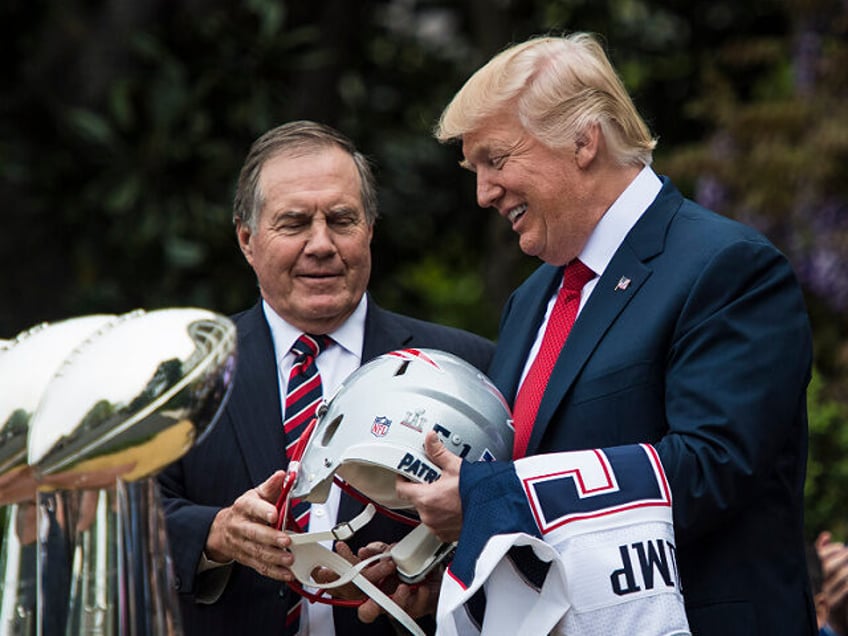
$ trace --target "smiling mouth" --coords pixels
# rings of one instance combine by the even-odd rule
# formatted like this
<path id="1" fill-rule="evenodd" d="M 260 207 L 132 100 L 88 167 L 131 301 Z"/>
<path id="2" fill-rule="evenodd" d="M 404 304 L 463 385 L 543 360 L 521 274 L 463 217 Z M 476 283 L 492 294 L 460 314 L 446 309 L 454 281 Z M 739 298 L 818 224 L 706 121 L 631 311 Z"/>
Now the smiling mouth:
<path id="1" fill-rule="evenodd" d="M 513 224 L 526 212 L 527 208 L 527 204 L 522 204 L 515 207 L 508 211 L 506 218 Z"/>
<path id="2" fill-rule="evenodd" d="M 326 272 L 320 273 L 302 273 L 298 276 L 305 279 L 318 280 L 322 280 L 327 279 L 336 278 L 341 274 L 330 272 Z"/>

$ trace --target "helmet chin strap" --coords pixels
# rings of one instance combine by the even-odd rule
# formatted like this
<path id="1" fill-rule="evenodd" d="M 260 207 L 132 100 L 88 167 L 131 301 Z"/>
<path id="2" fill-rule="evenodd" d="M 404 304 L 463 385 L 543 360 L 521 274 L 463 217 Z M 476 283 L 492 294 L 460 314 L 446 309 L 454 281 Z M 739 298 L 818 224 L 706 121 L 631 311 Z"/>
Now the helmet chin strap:
<path id="1" fill-rule="evenodd" d="M 351 521 L 340 523 L 330 531 L 304 532 L 290 513 L 291 491 L 295 483 L 302 456 L 317 419 L 313 418 L 297 443 L 288 466 L 276 507 L 279 512 L 276 527 L 280 531 L 285 525 L 291 539 L 290 551 L 294 554 L 294 561 L 290 569 L 300 584 L 289 583 L 289 587 L 312 602 L 320 602 L 333 605 L 360 606 L 363 600 L 349 601 L 315 594 L 303 589 L 303 585 L 322 590 L 326 590 L 352 583 L 416 636 L 426 635 L 409 614 L 362 574 L 362 570 L 380 559 L 399 557 L 397 562 L 416 568 L 413 579 L 403 574 L 398 564 L 398 573 L 402 581 L 413 584 L 419 581 L 442 559 L 426 559 L 417 547 L 425 547 L 427 541 L 422 541 L 423 532 L 435 539 L 424 526 L 420 524 L 389 551 L 371 557 L 354 564 L 320 543 L 332 540 L 346 541 L 373 518 L 376 512 L 374 504 L 369 502 L 364 510 Z M 326 583 L 319 583 L 313 579 L 312 574 L 318 566 L 326 568 L 339 575 L 336 580 Z"/>
<path id="2" fill-rule="evenodd" d="M 390 553 L 396 564 L 398 576 L 404 583 L 413 584 L 422 581 L 431 570 L 453 552 L 456 543 L 444 543 L 436 537 L 417 519 L 397 513 L 388 508 L 370 500 L 335 474 L 333 482 L 346 493 L 361 503 L 374 507 L 383 515 L 395 521 L 413 526 L 413 530 L 391 548 Z"/>
<path id="3" fill-rule="evenodd" d="M 429 572 L 454 551 L 455 544 L 444 543 L 431 533 L 425 525 L 419 524 L 390 549 L 389 553 L 396 565 L 398 575 L 401 580 L 408 584 L 415 584 L 421 582 Z"/>
<path id="4" fill-rule="evenodd" d="M 391 557 L 391 552 L 377 554 L 354 565 L 338 554 L 321 544 L 322 541 L 335 540 L 346 541 L 373 518 L 376 511 L 374 505 L 367 505 L 365 510 L 349 522 L 341 523 L 329 531 L 298 533 L 290 533 L 291 543 L 289 550 L 294 554 L 294 561 L 290 569 L 301 584 L 322 590 L 327 590 L 351 583 L 372 599 L 415 636 L 426 636 L 424 632 L 409 614 L 362 574 L 363 570 L 376 561 Z M 336 573 L 339 577 L 332 582 L 320 583 L 313 579 L 312 574 L 318 567 L 326 568 Z M 291 586 L 294 590 L 303 595 L 311 601 L 332 602 L 323 600 L 321 596 L 308 593 L 299 586 Z M 362 603 L 358 600 L 356 606 Z"/>

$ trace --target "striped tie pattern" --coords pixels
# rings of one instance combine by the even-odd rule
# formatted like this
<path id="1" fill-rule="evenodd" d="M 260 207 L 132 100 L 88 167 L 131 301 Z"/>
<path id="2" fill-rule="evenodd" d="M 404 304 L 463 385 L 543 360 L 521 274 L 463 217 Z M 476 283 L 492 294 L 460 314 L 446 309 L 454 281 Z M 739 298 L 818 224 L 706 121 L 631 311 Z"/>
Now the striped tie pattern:
<path id="1" fill-rule="evenodd" d="M 302 334 L 291 348 L 291 352 L 296 356 L 289 375 L 285 405 L 284 424 L 287 459 L 291 460 L 293 452 L 301 435 L 313 418 L 322 399 L 322 388 L 321 379 L 315 359 L 332 341 L 328 336 L 318 335 Z M 293 509 L 295 519 L 304 530 L 308 526 L 309 512 L 309 504 L 305 502 L 298 502 Z"/>
<path id="2" fill-rule="evenodd" d="M 320 375 L 314 359 L 332 343 L 332 339 L 323 335 L 302 334 L 291 348 L 291 352 L 296 356 L 289 375 L 285 402 L 284 425 L 287 460 L 291 461 L 293 452 L 300 437 L 314 416 L 322 398 L 322 387 Z M 297 634 L 299 628 L 302 605 L 302 598 L 289 608 L 285 621 L 287 634 Z M 305 530 L 309 522 L 309 502 L 292 500 L 292 513 L 299 526 Z"/>

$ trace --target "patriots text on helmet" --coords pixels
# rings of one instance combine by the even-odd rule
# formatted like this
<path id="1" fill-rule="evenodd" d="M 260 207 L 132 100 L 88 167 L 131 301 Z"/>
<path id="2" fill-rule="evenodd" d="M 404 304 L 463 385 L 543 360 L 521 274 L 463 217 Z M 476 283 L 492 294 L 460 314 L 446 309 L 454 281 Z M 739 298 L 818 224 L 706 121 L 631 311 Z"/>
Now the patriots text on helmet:
<path id="1" fill-rule="evenodd" d="M 440 477 L 440 472 L 423 461 L 410 453 L 406 453 L 397 466 L 399 470 L 412 475 L 430 484 Z"/>

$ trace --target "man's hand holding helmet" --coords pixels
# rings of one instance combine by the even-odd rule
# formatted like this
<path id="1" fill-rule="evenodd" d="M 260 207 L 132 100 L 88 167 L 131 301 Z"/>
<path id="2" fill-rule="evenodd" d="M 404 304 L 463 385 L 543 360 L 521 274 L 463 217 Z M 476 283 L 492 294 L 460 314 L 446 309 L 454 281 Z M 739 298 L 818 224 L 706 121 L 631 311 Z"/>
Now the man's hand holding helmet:
<path id="1" fill-rule="evenodd" d="M 460 457 L 448 450 L 434 431 L 430 431 L 425 438 L 425 450 L 428 457 L 441 471 L 441 477 L 432 483 L 417 483 L 398 476 L 396 487 L 398 498 L 413 505 L 418 513 L 421 522 L 429 528 L 432 533 L 445 543 L 451 543 L 458 540 L 462 524 L 462 511 L 459 490 L 459 473 L 462 462 Z"/>
<path id="2" fill-rule="evenodd" d="M 275 503 L 280 492 L 285 473 L 278 470 L 259 486 L 244 493 L 229 507 L 220 510 L 211 525 L 204 554 L 210 560 L 217 563 L 236 561 L 255 570 L 264 576 L 289 583 L 295 579 L 289 568 L 293 562 L 293 556 L 288 550 L 291 543 L 289 535 L 275 528 L 278 514 Z"/>

